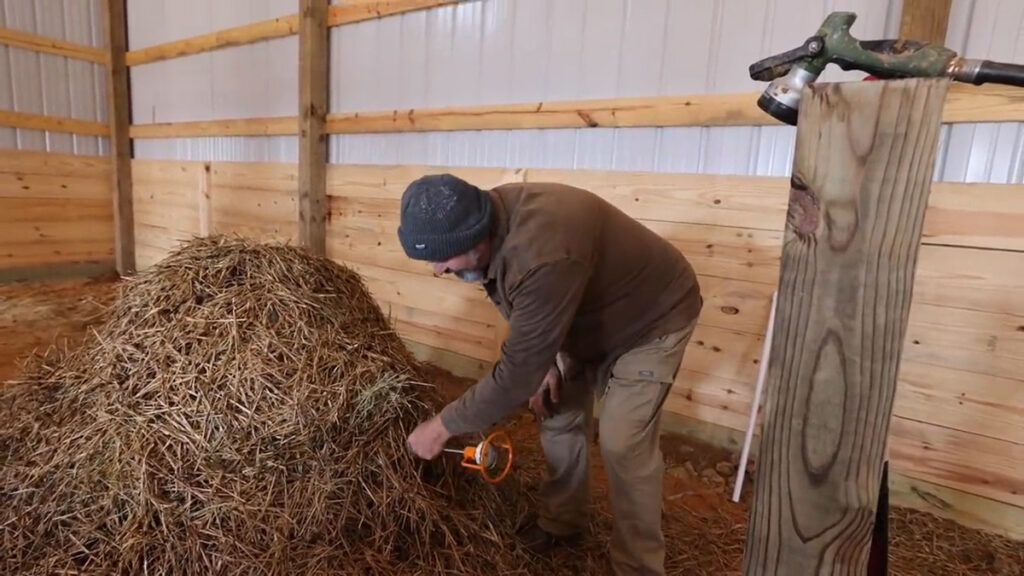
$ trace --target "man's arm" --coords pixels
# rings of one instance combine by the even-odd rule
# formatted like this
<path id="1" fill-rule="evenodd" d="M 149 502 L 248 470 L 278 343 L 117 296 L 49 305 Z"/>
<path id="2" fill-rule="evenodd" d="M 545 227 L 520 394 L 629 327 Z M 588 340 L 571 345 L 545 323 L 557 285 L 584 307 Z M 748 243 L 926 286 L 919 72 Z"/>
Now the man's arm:
<path id="1" fill-rule="evenodd" d="M 529 399 L 555 361 L 555 356 L 569 329 L 586 286 L 588 270 L 584 263 L 564 258 L 532 270 L 518 285 L 511 296 L 513 308 L 509 322 L 510 330 L 502 349 L 501 357 L 490 373 L 475 384 L 459 398 L 445 407 L 440 416 L 445 428 L 453 435 L 484 430 L 499 421 Z"/>

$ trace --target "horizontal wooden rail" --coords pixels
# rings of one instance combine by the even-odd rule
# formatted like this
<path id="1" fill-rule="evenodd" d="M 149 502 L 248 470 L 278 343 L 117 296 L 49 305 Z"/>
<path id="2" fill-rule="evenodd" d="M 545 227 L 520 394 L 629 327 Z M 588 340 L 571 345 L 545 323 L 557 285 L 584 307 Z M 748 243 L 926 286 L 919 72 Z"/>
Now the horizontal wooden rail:
<path id="1" fill-rule="evenodd" d="M 131 125 L 130 137 L 138 139 L 189 137 L 294 135 L 298 134 L 298 116 L 283 116 L 279 117 L 251 118 L 204 121 L 140 124 Z"/>
<path id="2" fill-rule="evenodd" d="M 105 49 L 69 42 L 62 40 L 33 34 L 8 28 L 0 27 L 0 44 L 46 53 L 103 64 L 107 64 L 109 58 Z"/>
<path id="3" fill-rule="evenodd" d="M 24 129 L 101 136 L 108 136 L 110 131 L 107 123 L 82 120 L 78 119 L 0 110 L 0 126 Z"/>
<path id="4" fill-rule="evenodd" d="M 127 65 L 132 66 L 246 44 L 298 34 L 299 13 L 286 16 L 222 30 L 127 52 Z M 354 0 L 329 7 L 328 26 L 338 26 L 413 11 L 456 3 L 461 0 Z"/>
<path id="5" fill-rule="evenodd" d="M 327 115 L 327 132 L 331 134 L 432 131 L 552 128 L 781 125 L 756 106 L 757 93 L 736 93 L 591 100 L 441 108 L 341 113 Z M 944 123 L 1024 121 L 1024 90 L 1000 86 L 975 86 L 960 84 L 951 86 L 943 114 Z M 297 134 L 298 121 L 296 117 L 273 117 L 133 125 L 131 133 L 133 138 L 281 135 Z"/>

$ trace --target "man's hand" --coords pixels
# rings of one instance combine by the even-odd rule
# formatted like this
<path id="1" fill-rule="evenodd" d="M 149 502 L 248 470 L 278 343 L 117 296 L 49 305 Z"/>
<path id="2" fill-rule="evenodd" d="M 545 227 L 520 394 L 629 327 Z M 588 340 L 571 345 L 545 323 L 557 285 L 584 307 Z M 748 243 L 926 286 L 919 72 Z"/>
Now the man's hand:
<path id="1" fill-rule="evenodd" d="M 559 389 L 561 381 L 561 375 L 557 365 L 553 365 L 548 371 L 543 380 L 537 392 L 529 399 L 529 408 L 542 419 L 550 418 L 551 414 L 547 410 L 544 404 L 544 394 L 549 392 L 552 403 L 558 403 L 559 399 Z"/>
<path id="2" fill-rule="evenodd" d="M 408 438 L 408 443 L 413 452 L 419 457 L 428 460 L 436 458 L 442 451 L 445 444 L 451 436 L 438 414 L 430 419 L 418 425 Z"/>

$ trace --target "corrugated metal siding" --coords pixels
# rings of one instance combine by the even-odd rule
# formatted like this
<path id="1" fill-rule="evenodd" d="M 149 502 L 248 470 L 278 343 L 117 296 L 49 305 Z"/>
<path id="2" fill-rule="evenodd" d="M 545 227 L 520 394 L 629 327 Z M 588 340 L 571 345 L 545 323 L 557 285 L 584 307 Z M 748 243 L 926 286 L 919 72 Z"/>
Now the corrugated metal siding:
<path id="1" fill-rule="evenodd" d="M 5 81 L 0 87 L 0 109 L 106 122 L 106 81 L 104 67 L 94 63 L 0 45 L 0 77 Z M 105 42 L 101 0 L 0 0 L 0 26 L 88 45 L 103 46 Z M 107 149 L 106 138 L 0 127 L 0 147 L 82 154 L 105 154 Z"/>
<path id="2" fill-rule="evenodd" d="M 297 84 L 298 38 L 293 36 L 137 66 L 131 69 L 133 119 L 137 122 L 169 122 L 211 119 L 295 115 L 298 107 Z M 129 48 L 134 49 L 295 13 L 298 2 L 290 0 L 128 0 Z M 265 161 L 295 161 L 297 157 L 297 137 L 249 137 L 155 140 L 136 140 L 135 155 L 140 158 L 160 158 Z"/>
<path id="3" fill-rule="evenodd" d="M 635 0 L 479 0 L 331 29 L 330 105 L 333 112 L 554 100 L 760 90 L 765 86 L 748 78 L 747 65 L 761 57 L 797 46 L 833 10 L 852 10 L 859 15 L 852 32 L 863 39 L 897 36 L 902 0 L 764 0 L 760 2 Z M 403 163 L 615 169 L 770 175 L 787 175 L 791 169 L 794 127 L 759 127 L 583 129 L 340 135 L 330 138 L 331 162 Z M 294 37 L 142 66 L 133 70 L 134 113 L 145 122 L 291 114 L 297 109 L 297 42 Z M 189 0 L 171 10 L 169 0 L 132 0 L 129 13 L 133 48 L 293 12 L 295 1 Z M 1024 131 L 1019 123 L 943 127 L 937 179 L 1020 183 L 1024 177 Z M 1016 0 L 953 0 L 948 45 L 972 56 L 1024 62 L 1024 4 Z M 295 160 L 295 138 L 218 138 L 136 142 L 137 155 L 188 159 Z M 829 67 L 821 80 L 857 79 L 864 74 Z"/>
<path id="4" fill-rule="evenodd" d="M 724 2 L 682 3 L 663 0 L 484 0 L 353 25 L 332 31 L 331 111 L 359 110 L 759 90 L 765 86 L 749 79 L 746 67 L 763 55 L 792 48 L 815 30 L 829 10 L 849 10 L 860 14 L 854 31 L 865 37 L 878 37 L 898 31 L 900 3 L 886 0 L 830 1 L 783 0 L 755 3 Z M 435 134 L 342 135 L 331 138 L 332 162 L 377 162 L 506 165 L 755 174 L 787 174 L 790 168 L 796 129 L 788 127 L 723 127 L 719 128 L 655 128 L 455 132 Z M 822 75 L 825 80 L 860 77 L 834 68 Z"/>
<path id="5" fill-rule="evenodd" d="M 1024 183 L 1024 123 L 980 123 L 947 127 L 941 150 L 944 160 L 936 176 L 943 180 L 977 182 Z M 990 59 L 1007 62 L 1024 63 L 1024 3 L 1019 0 L 953 0 L 946 42 L 947 46 L 969 57 Z"/>

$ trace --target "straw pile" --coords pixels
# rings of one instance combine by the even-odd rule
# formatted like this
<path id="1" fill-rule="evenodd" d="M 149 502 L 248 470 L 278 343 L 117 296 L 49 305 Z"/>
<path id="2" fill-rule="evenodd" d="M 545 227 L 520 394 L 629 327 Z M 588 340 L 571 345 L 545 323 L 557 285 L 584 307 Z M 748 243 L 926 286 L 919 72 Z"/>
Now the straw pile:
<path id="1" fill-rule="evenodd" d="M 425 463 L 413 457 L 404 444 L 411 429 L 440 406 L 439 391 L 420 382 L 420 371 L 355 272 L 327 260 L 312 257 L 296 248 L 218 237 L 192 240 L 147 272 L 125 282 L 106 318 L 76 350 L 52 350 L 19 381 L 0 387 L 0 512 L 3 574 L 229 574 L 524 573 L 531 562 L 520 550 L 510 549 L 512 524 L 522 507 L 513 480 L 496 489 L 460 468 L 454 457 Z"/>

